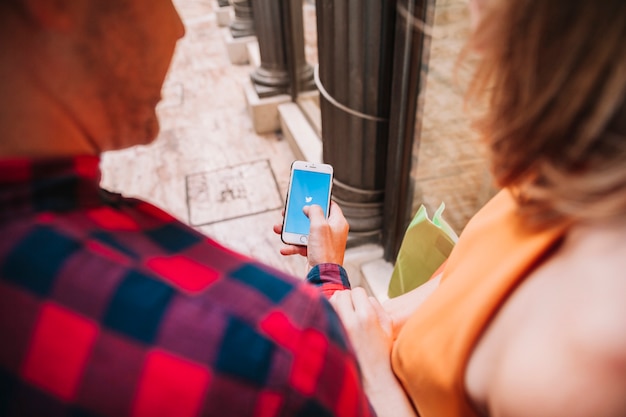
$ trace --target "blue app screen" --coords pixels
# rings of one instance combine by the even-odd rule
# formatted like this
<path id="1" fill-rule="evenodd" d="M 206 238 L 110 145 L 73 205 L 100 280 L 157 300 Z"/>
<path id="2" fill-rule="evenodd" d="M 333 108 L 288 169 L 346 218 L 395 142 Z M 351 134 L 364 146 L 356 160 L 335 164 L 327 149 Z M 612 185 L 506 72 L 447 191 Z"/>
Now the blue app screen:
<path id="1" fill-rule="evenodd" d="M 291 194 L 289 198 L 289 206 L 287 210 L 288 214 L 285 226 L 285 232 L 308 235 L 310 228 L 310 222 L 302 210 L 305 205 L 320 205 L 326 214 L 328 207 L 328 197 L 331 179 L 331 174 L 299 170 L 294 170 L 292 181 Z"/>

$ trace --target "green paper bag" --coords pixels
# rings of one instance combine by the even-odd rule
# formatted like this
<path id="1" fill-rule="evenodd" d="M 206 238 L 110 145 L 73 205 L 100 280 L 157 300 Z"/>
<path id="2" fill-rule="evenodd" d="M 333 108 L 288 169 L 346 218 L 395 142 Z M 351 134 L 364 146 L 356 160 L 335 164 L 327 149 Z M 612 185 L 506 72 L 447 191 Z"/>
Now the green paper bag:
<path id="1" fill-rule="evenodd" d="M 392 298 L 405 293 L 417 287 L 427 281 L 437 269 L 447 258 L 459 238 L 442 216 L 445 206 L 443 201 L 430 221 L 425 206 L 420 207 L 406 231 L 396 261 L 388 289 L 388 296 Z"/>

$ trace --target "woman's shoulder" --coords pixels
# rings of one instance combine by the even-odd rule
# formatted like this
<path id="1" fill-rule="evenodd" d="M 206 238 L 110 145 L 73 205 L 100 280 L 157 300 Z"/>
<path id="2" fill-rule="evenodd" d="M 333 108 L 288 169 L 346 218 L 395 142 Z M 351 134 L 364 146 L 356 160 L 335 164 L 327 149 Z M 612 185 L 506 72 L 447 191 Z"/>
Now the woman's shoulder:
<path id="1" fill-rule="evenodd" d="M 626 218 L 615 221 L 600 222 L 575 226 L 566 235 L 562 245 L 556 253 L 551 263 L 552 270 L 546 268 L 546 273 L 552 275 L 563 287 L 574 286 L 579 294 L 580 311 L 594 310 L 601 311 L 605 308 L 617 308 L 622 309 L 622 313 L 626 313 Z M 626 321 L 626 314 L 621 315 Z"/>
<path id="2" fill-rule="evenodd" d="M 599 354 L 613 352 L 621 356 L 626 370 L 626 220 L 581 225 L 571 229 L 555 259 L 553 271 L 549 271 L 560 284 L 564 295 L 571 294 L 570 298 L 565 296 L 561 302 L 571 314 L 570 336 L 578 343 L 581 348 Z M 571 293 L 567 287 L 573 287 Z"/>
<path id="3" fill-rule="evenodd" d="M 617 222 L 571 227 L 562 242 L 540 266 L 534 270 L 514 292 L 499 311 L 474 352 L 475 356 L 470 362 L 466 381 L 468 390 L 484 408 L 499 415 L 535 415 L 626 416 L 626 405 L 622 399 L 626 388 L 626 222 Z M 530 397 L 533 405 L 528 408 Z"/>

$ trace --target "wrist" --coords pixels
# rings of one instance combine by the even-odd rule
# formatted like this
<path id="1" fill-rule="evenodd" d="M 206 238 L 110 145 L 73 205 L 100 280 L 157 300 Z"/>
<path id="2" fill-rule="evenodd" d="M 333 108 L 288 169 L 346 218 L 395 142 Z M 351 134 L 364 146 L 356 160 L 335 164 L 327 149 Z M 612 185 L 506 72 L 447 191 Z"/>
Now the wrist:
<path id="1" fill-rule="evenodd" d="M 350 283 L 346 271 L 341 265 L 329 263 L 316 264 L 309 272 L 306 277 L 307 282 L 320 288 L 323 293 L 329 298 L 336 291 L 340 291 L 350 289 Z"/>
<path id="2" fill-rule="evenodd" d="M 391 370 L 390 372 L 375 376 L 373 383 L 368 383 L 364 380 L 364 389 L 373 407 L 379 416 L 383 417 L 387 416 L 400 417 L 414 417 L 418 415 L 404 389 Z"/>

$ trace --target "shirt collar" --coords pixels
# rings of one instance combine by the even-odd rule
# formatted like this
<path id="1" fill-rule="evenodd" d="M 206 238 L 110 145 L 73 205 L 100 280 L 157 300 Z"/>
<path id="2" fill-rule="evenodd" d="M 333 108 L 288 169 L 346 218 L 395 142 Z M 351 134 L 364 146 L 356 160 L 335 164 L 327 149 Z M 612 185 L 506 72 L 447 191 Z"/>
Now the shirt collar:
<path id="1" fill-rule="evenodd" d="M 102 204 L 105 192 L 99 188 L 101 176 L 99 165 L 99 156 L 83 156 L 46 158 L 33 159 L 23 158 L 0 159 L 0 221 L 24 214 L 46 211 L 60 212 L 67 211 L 80 207 L 91 206 Z"/>

